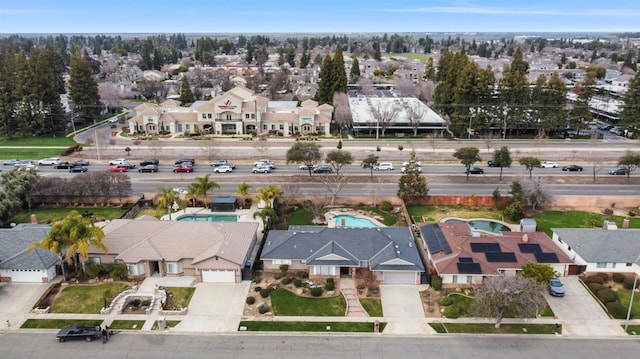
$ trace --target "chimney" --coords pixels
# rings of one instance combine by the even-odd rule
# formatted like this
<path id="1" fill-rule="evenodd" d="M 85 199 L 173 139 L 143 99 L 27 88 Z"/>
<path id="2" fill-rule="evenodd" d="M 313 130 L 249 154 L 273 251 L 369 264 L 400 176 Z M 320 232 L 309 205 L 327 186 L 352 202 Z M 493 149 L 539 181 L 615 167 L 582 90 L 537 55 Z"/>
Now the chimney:
<path id="1" fill-rule="evenodd" d="M 37 218 L 37 216 L 35 214 L 31 214 L 30 219 L 30 223 L 32 224 L 36 224 L 38 223 Z"/>
<path id="2" fill-rule="evenodd" d="M 528 241 L 528 235 L 526 232 L 522 237 L 522 242 L 527 243 Z"/>

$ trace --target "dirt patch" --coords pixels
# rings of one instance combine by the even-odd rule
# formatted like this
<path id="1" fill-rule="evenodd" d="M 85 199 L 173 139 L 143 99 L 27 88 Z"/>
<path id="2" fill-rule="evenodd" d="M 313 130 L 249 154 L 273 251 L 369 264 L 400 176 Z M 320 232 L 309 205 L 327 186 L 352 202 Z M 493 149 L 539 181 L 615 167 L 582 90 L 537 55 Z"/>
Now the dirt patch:
<path id="1" fill-rule="evenodd" d="M 443 318 L 442 310 L 444 309 L 439 306 L 438 302 L 442 296 L 442 291 L 437 291 L 430 288 L 420 292 L 421 299 L 424 313 L 426 318 Z"/>

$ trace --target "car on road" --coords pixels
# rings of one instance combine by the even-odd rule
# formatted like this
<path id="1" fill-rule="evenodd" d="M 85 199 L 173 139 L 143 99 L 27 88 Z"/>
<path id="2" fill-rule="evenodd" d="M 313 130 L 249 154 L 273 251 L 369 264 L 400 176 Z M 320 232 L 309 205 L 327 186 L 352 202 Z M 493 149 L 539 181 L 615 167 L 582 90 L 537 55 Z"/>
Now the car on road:
<path id="1" fill-rule="evenodd" d="M 317 166 L 314 164 L 303 164 L 299 166 L 300 171 L 301 170 L 312 170 Z"/>
<path id="2" fill-rule="evenodd" d="M 630 170 L 628 168 L 624 167 L 619 167 L 611 170 L 610 170 L 609 174 L 612 175 L 626 175 L 630 174 Z"/>
<path id="3" fill-rule="evenodd" d="M 469 169 L 464 172 L 467 174 L 484 174 L 484 170 L 482 168 L 478 167 L 470 167 Z"/>
<path id="4" fill-rule="evenodd" d="M 128 170 L 129 169 L 125 166 L 121 165 L 116 165 L 114 166 L 108 167 L 107 170 L 109 172 L 117 173 L 118 172 L 127 172 Z"/>
<path id="5" fill-rule="evenodd" d="M 230 173 L 234 170 L 233 169 L 231 166 L 227 165 L 222 165 L 215 167 L 213 170 L 214 173 Z"/>
<path id="6" fill-rule="evenodd" d="M 71 163 L 66 161 L 60 161 L 53 165 L 54 170 L 55 169 L 69 169 L 75 166 Z"/>
<path id="7" fill-rule="evenodd" d="M 276 168 L 276 166 L 274 162 L 267 159 L 262 159 L 254 163 L 254 166 L 258 166 L 269 167 L 270 170 L 272 170 Z"/>
<path id="8" fill-rule="evenodd" d="M 57 332 L 56 339 L 60 342 L 64 342 L 68 340 L 83 339 L 89 342 L 96 338 L 100 338 L 101 334 L 100 327 L 91 326 L 87 326 L 83 324 L 75 324 L 70 327 L 64 328 Z"/>
<path id="9" fill-rule="evenodd" d="M 409 165 L 410 161 L 405 161 L 402 163 L 402 167 L 403 166 L 405 167 Z M 420 167 L 421 166 L 421 162 L 419 161 L 417 161 L 415 162 L 416 166 Z"/>
<path id="10" fill-rule="evenodd" d="M 184 162 L 180 164 L 174 166 L 173 171 L 174 173 L 183 172 L 193 172 L 193 165 L 189 162 Z"/>
<path id="11" fill-rule="evenodd" d="M 493 160 L 491 160 L 487 161 L 488 168 L 489 167 L 500 167 L 498 163 L 494 162 Z M 511 166 L 503 166 L 508 168 Z"/>
<path id="12" fill-rule="evenodd" d="M 124 158 L 117 158 L 119 159 L 110 160 L 108 164 L 111 166 L 118 165 L 126 162 L 128 161 Z"/>
<path id="13" fill-rule="evenodd" d="M 176 160 L 174 163 L 174 165 L 177 165 L 189 163 L 192 165 L 190 166 L 194 166 L 196 162 L 194 158 L 183 158 Z"/>
<path id="14" fill-rule="evenodd" d="M 3 165 L 8 166 L 13 166 L 21 160 L 18 159 L 11 159 L 3 161 Z"/>
<path id="15" fill-rule="evenodd" d="M 62 159 L 58 158 L 59 157 L 52 157 L 50 158 L 45 158 L 41 160 L 38 161 L 38 165 L 45 165 L 45 166 L 49 165 L 51 166 L 55 164 Z"/>
<path id="16" fill-rule="evenodd" d="M 158 172 L 159 169 L 157 165 L 153 164 L 147 164 L 147 165 L 139 167 L 138 170 L 138 172 Z"/>
<path id="17" fill-rule="evenodd" d="M 37 165 L 30 161 L 19 161 L 13 166 L 17 169 L 28 170 L 33 170 L 38 171 L 39 169 Z"/>
<path id="18" fill-rule="evenodd" d="M 401 166 L 401 173 L 406 173 L 407 171 L 407 166 L 403 166 L 402 168 Z M 417 172 L 421 173 L 422 171 L 421 167 L 419 165 L 414 168 L 418 171 Z"/>
<path id="19" fill-rule="evenodd" d="M 74 166 L 69 169 L 69 172 L 74 173 L 83 173 L 88 171 L 86 170 L 88 170 L 86 166 Z"/>
<path id="20" fill-rule="evenodd" d="M 73 162 L 71 163 L 75 166 L 89 166 L 90 164 L 91 163 L 87 160 L 81 159 Z"/>
<path id="21" fill-rule="evenodd" d="M 375 165 L 373 169 L 377 171 L 384 171 L 382 170 L 390 171 L 394 169 L 392 163 L 384 162 L 383 162 Z"/>
<path id="22" fill-rule="evenodd" d="M 583 171 L 583 167 L 582 166 L 572 164 L 572 165 L 563 166 L 562 171 L 576 171 L 581 172 Z"/>
<path id="23" fill-rule="evenodd" d="M 548 288 L 549 294 L 553 296 L 562 297 L 565 295 L 565 289 L 562 282 L 557 278 L 554 278 L 549 281 Z"/>
<path id="24" fill-rule="evenodd" d="M 549 161 L 545 161 L 541 163 L 540 168 L 557 168 L 558 166 L 559 165 L 555 162 Z"/>
<path id="25" fill-rule="evenodd" d="M 266 166 L 256 166 L 252 169 L 252 173 L 270 173 L 271 169 L 270 167 Z"/>
<path id="26" fill-rule="evenodd" d="M 313 173 L 331 173 L 333 172 L 331 167 L 327 165 L 319 165 L 312 169 Z"/>
<path id="27" fill-rule="evenodd" d="M 128 168 L 126 169 L 135 169 L 136 167 L 137 166 L 133 163 L 125 161 L 126 162 L 124 162 L 118 165 L 123 166 Z"/>
<path id="28" fill-rule="evenodd" d="M 155 165 L 159 165 L 159 160 L 154 158 L 150 159 L 146 159 L 140 162 L 139 164 L 140 166 Z"/>
<path id="29" fill-rule="evenodd" d="M 180 194 L 186 194 L 189 192 L 185 189 L 181 188 L 172 188 L 173 192 Z"/>
<path id="30" fill-rule="evenodd" d="M 232 168 L 233 169 L 235 169 L 235 165 L 234 165 L 226 160 L 224 159 L 219 159 L 214 161 L 209 164 L 213 167 L 224 166 L 228 166 Z"/>

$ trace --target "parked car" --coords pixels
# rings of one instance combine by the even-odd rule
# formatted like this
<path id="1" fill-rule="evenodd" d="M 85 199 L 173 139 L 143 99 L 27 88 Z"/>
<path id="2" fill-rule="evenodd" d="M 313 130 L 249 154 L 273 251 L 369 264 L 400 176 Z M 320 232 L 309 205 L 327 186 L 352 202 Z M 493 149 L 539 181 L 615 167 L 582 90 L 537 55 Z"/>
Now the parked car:
<path id="1" fill-rule="evenodd" d="M 213 167 L 224 166 L 228 166 L 232 168 L 230 169 L 235 169 L 235 165 L 234 165 L 223 159 L 213 161 L 210 165 Z"/>
<path id="2" fill-rule="evenodd" d="M 142 166 L 153 165 L 159 165 L 159 160 L 154 158 L 150 159 L 146 159 L 140 162 L 139 164 L 142 168 Z"/>
<path id="3" fill-rule="evenodd" d="M 107 171 L 116 173 L 117 172 L 127 172 L 128 170 L 129 169 L 125 166 L 121 165 L 117 165 L 109 167 L 108 167 Z"/>
<path id="4" fill-rule="evenodd" d="M 184 162 L 180 164 L 174 166 L 173 171 L 174 173 L 181 172 L 193 172 L 193 165 L 189 162 Z"/>
<path id="5" fill-rule="evenodd" d="M 580 172 L 583 171 L 583 167 L 580 167 L 582 166 L 572 164 L 572 165 L 563 166 L 562 171 L 576 171 Z"/>
<path id="6" fill-rule="evenodd" d="M 139 167 L 138 170 L 138 172 L 158 172 L 158 166 L 154 164 L 147 164 L 147 165 Z"/>
<path id="7" fill-rule="evenodd" d="M 271 170 L 270 167 L 266 166 L 255 166 L 252 170 L 253 173 L 270 173 Z"/>
<path id="8" fill-rule="evenodd" d="M 120 158 L 112 160 L 107 163 L 111 166 L 113 166 L 127 162 L 128 161 L 124 158 Z"/>
<path id="9" fill-rule="evenodd" d="M 89 166 L 90 164 L 91 163 L 87 160 L 81 159 L 82 160 L 77 160 L 71 163 L 75 166 Z"/>
<path id="10" fill-rule="evenodd" d="M 38 165 L 53 165 L 59 161 L 60 161 L 60 158 L 56 157 L 53 157 L 49 158 L 45 158 L 41 160 L 38 161 Z"/>
<path id="11" fill-rule="evenodd" d="M 5 160 L 3 163 L 3 165 L 8 166 L 13 166 L 18 162 L 21 160 L 17 159 L 8 159 L 10 160 Z"/>
<path id="12" fill-rule="evenodd" d="M 92 326 L 87 326 L 83 324 L 75 324 L 70 327 L 64 328 L 57 333 L 56 338 L 59 342 L 64 342 L 68 340 L 79 339 L 83 339 L 89 342 L 96 338 L 100 338 L 101 334 L 100 328 Z"/>
<path id="13" fill-rule="evenodd" d="M 55 169 L 69 169 L 75 166 L 69 162 L 65 161 L 60 161 L 53 165 L 54 170 Z"/>
<path id="14" fill-rule="evenodd" d="M 467 174 L 484 174 L 484 170 L 482 168 L 476 167 L 470 167 L 469 169 L 464 172 Z"/>
<path id="15" fill-rule="evenodd" d="M 215 167 L 213 170 L 214 173 L 229 173 L 233 171 L 233 169 L 231 166 L 227 165 L 222 165 Z"/>
<path id="16" fill-rule="evenodd" d="M 565 289 L 562 282 L 557 278 L 554 278 L 549 281 L 548 290 L 550 295 L 559 297 L 563 297 L 565 294 Z"/>
<path id="17" fill-rule="evenodd" d="M 331 167 L 327 165 L 320 165 L 318 166 L 314 167 L 312 171 L 315 173 L 331 173 L 333 172 Z"/>
<path id="18" fill-rule="evenodd" d="M 69 172 L 76 173 L 83 173 L 88 171 L 86 170 L 88 170 L 86 166 L 74 166 L 69 169 Z"/>
<path id="19" fill-rule="evenodd" d="M 540 167 L 543 168 L 557 168 L 558 166 L 559 165 L 555 162 L 549 161 L 545 161 L 541 163 Z"/>
<path id="20" fill-rule="evenodd" d="M 182 158 L 174 162 L 175 165 L 178 165 L 186 163 L 190 163 L 192 167 L 193 166 L 194 166 L 196 162 L 194 158 Z"/>
<path id="21" fill-rule="evenodd" d="M 384 162 L 383 163 L 379 163 L 375 165 L 373 169 L 377 171 L 385 170 L 389 171 L 394 169 L 392 163 Z"/>
<path id="22" fill-rule="evenodd" d="M 612 175 L 626 175 L 630 174 L 630 172 L 628 168 L 624 167 L 619 167 L 611 170 L 610 170 L 609 174 Z"/>
<path id="23" fill-rule="evenodd" d="M 405 166 L 404 165 L 401 169 L 401 173 L 405 173 L 407 171 L 407 167 Z M 419 166 L 414 167 L 416 168 L 417 172 L 421 173 L 422 171 L 421 167 Z"/>

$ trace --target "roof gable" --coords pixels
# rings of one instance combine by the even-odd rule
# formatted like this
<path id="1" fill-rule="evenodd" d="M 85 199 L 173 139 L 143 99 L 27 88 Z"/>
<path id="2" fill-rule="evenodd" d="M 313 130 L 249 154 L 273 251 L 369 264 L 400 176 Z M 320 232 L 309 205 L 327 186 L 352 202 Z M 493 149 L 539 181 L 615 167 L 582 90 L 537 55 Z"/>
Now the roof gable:
<path id="1" fill-rule="evenodd" d="M 15 227 L 8 229 L 0 229 L 0 269 L 47 269 L 54 265 L 58 262 L 58 256 L 50 251 L 40 248 L 36 248 L 30 253 L 26 250 L 31 243 L 38 241 L 42 241 L 50 231 L 50 226 L 41 224 L 20 224 Z"/>

